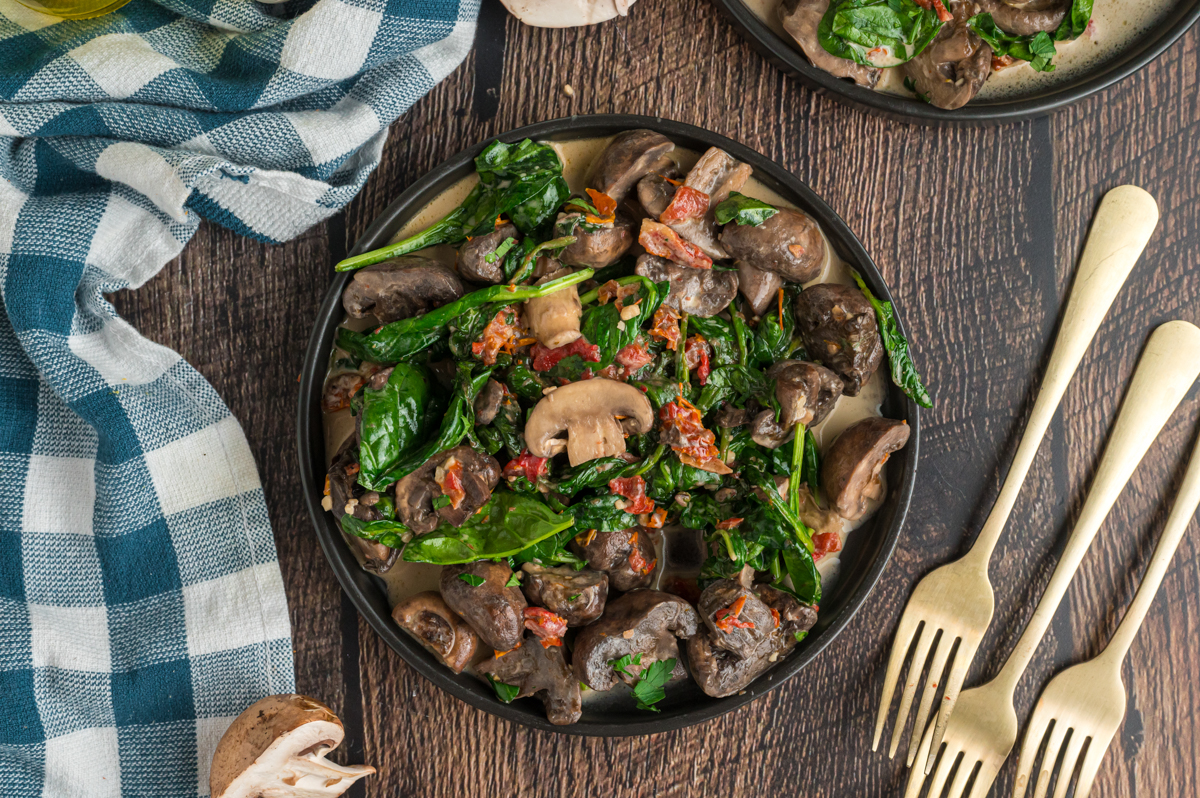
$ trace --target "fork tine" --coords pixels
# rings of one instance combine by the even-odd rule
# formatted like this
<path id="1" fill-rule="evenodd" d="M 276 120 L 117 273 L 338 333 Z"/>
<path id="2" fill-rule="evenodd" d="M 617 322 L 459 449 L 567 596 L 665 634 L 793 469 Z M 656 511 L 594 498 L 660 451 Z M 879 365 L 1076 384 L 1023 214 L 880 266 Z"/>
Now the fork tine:
<path id="1" fill-rule="evenodd" d="M 1063 722 L 1056 720 L 1050 733 L 1038 772 L 1038 776 L 1035 788 L 1034 798 L 1045 798 L 1051 778 L 1055 768 L 1061 746 L 1068 730 L 1067 725 Z"/>
<path id="2" fill-rule="evenodd" d="M 933 755 L 937 750 L 944 736 L 945 730 L 958 699 L 962 686 L 978 645 L 978 640 L 970 643 L 965 637 L 960 639 L 958 651 L 955 656 L 946 684 L 928 752 L 928 757 L 924 761 L 924 769 L 927 775 L 933 767 Z M 923 760 L 918 753 L 918 763 Z"/>
<path id="3" fill-rule="evenodd" d="M 948 745 L 942 753 L 933 776 L 932 785 L 926 798 L 939 798 L 943 793 L 943 789 L 954 765 L 960 757 L 961 751 Z M 913 769 L 909 772 L 916 773 L 920 769 Z"/>
<path id="4" fill-rule="evenodd" d="M 872 751 L 877 752 L 898 679 L 907 653 L 912 646 L 914 635 L 919 634 L 921 629 L 921 622 L 910 618 L 907 607 L 896 631 L 884 678 L 883 691 L 877 715 Z"/>
<path id="5" fill-rule="evenodd" d="M 928 775 L 922 769 L 916 768 L 910 769 L 905 798 L 917 798 Z M 927 728 L 922 736 L 922 740 L 920 752 L 923 757 L 927 751 L 932 735 L 932 725 Z M 927 798 L 933 798 L 934 794 L 930 792 Z"/>
<path id="6" fill-rule="evenodd" d="M 1076 729 L 1071 732 L 1070 738 L 1067 743 L 1062 765 L 1059 770 L 1053 798 L 1066 798 L 1067 790 L 1079 762 L 1080 753 L 1087 737 Z"/>
<path id="7" fill-rule="evenodd" d="M 993 761 L 989 759 L 982 762 L 970 794 L 970 798 L 985 798 L 993 785 L 1000 768 L 1005 760 Z"/>
<path id="8" fill-rule="evenodd" d="M 1033 716 L 1030 720 L 1025 732 L 1019 756 L 1012 798 L 1022 798 L 1026 795 L 1028 786 L 1038 751 L 1045 737 L 1047 729 L 1053 718 L 1035 708 Z"/>
<path id="9" fill-rule="evenodd" d="M 907 766 L 912 767 L 920 743 L 921 733 L 927 725 L 933 700 L 939 683 L 945 684 L 943 678 L 947 661 L 956 641 L 949 639 L 949 635 L 943 628 L 941 637 L 934 651 L 926 685 L 922 693 L 907 752 Z"/>
<path id="10" fill-rule="evenodd" d="M 958 767 L 948 793 L 948 798 L 966 798 L 965 793 L 966 784 L 979 761 L 967 756 L 964 751 L 964 755 Z"/>
<path id="11" fill-rule="evenodd" d="M 934 630 L 927 622 L 918 640 L 908 670 L 906 680 L 889 745 L 889 758 L 894 758 L 907 723 L 911 707 L 917 687 L 921 682 L 930 650 L 939 638 L 940 630 Z M 914 725 L 912 734 L 914 738 L 921 734 L 921 727 Z"/>
<path id="12" fill-rule="evenodd" d="M 1075 793 L 1075 798 L 1088 798 L 1092 786 L 1107 749 L 1107 745 L 1103 746 L 1098 745 L 1096 739 L 1092 738 L 1085 754 Z"/>

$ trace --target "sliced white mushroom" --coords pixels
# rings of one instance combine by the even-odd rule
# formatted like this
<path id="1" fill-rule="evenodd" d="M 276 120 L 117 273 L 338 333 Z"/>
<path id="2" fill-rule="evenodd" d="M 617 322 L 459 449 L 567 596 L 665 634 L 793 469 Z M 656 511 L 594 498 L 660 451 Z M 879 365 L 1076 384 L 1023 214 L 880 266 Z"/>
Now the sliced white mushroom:
<path id="1" fill-rule="evenodd" d="M 630 8 L 637 0 L 501 0 L 509 12 L 526 24 L 539 27 L 560 28 L 590 25 L 606 21 L 617 16 L 626 16 Z"/>
<path id="2" fill-rule="evenodd" d="M 267 697 L 250 706 L 233 723 L 221 738 L 212 761 L 209 783 L 211 798 L 328 798 L 342 794 L 357 780 L 376 772 L 374 767 L 364 765 L 342 766 L 325 759 L 325 755 L 339 746 L 344 736 L 343 725 L 336 715 L 320 701 L 301 695 L 287 694 Z"/>
<path id="3" fill-rule="evenodd" d="M 640 390 L 626 383 L 599 378 L 564 385 L 539 401 L 530 416 L 524 432 L 530 453 L 538 457 L 552 457 L 566 450 L 571 466 L 602 457 L 618 456 L 626 452 L 624 434 L 641 434 L 649 431 L 653 423 L 653 411 L 648 399 Z"/>

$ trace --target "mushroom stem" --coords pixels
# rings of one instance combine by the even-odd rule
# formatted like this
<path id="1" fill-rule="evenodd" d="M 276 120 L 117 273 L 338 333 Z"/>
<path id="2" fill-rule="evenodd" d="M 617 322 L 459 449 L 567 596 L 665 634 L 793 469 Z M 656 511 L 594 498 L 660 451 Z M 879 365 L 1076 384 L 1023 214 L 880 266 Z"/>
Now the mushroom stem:
<path id="1" fill-rule="evenodd" d="M 346 781 L 346 786 L 377 771 L 374 767 L 362 765 L 343 766 L 326 759 L 323 752 L 319 753 L 315 752 L 297 757 L 287 768 L 293 774 L 285 779 L 285 783 L 289 781 L 297 788 L 312 787 L 322 790 L 330 790 L 331 787 L 340 786 L 340 782 Z M 320 781 L 304 785 L 303 780 L 310 777 Z"/>

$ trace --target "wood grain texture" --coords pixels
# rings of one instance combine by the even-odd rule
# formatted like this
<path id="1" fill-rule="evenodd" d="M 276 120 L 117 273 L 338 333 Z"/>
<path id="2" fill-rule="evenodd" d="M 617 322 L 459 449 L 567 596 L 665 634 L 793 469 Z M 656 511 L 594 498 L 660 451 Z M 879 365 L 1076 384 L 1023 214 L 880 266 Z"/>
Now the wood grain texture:
<path id="1" fill-rule="evenodd" d="M 995 496 L 1035 390 L 1091 214 L 1106 189 L 1132 181 L 1157 196 L 1163 221 L 1084 360 L 1036 462 L 991 566 L 999 610 L 967 684 L 993 676 L 1031 612 L 1082 500 L 1128 378 L 1153 325 L 1174 317 L 1200 323 L 1200 94 L 1197 90 L 1200 34 L 1193 30 L 1156 62 L 1121 84 L 1052 118 L 996 129 L 934 130 L 884 121 L 818 97 L 762 60 L 706 0 L 640 0 L 629 18 L 582 30 L 537 30 L 508 19 L 503 71 L 485 81 L 500 86 L 498 112 L 485 122 L 477 116 L 473 56 L 393 126 L 380 168 L 345 212 L 286 244 L 269 248 L 206 223 L 182 255 L 145 287 L 113 297 L 118 309 L 147 336 L 177 350 L 209 379 L 241 420 L 257 458 L 274 527 L 293 621 L 298 689 L 326 700 L 347 721 L 349 757 L 381 768 L 362 790 L 369 796 L 620 796 L 755 795 L 876 796 L 902 793 L 903 764 L 869 752 L 871 730 L 892 631 L 915 580 L 968 546 Z M 554 117 L 597 112 L 644 113 L 704 126 L 776 158 L 815 188 L 861 237 L 890 284 L 914 340 L 917 362 L 937 395 L 934 409 L 924 414 L 920 476 L 902 542 L 868 606 L 808 669 L 758 702 L 699 727 L 642 739 L 594 740 L 530 731 L 475 710 L 435 689 L 380 642 L 345 599 L 320 553 L 302 503 L 294 447 L 295 385 L 311 324 L 335 262 L 377 214 L 410 183 L 450 154 L 506 129 Z M 1200 542 L 1194 529 L 1181 547 L 1124 672 L 1131 702 L 1125 724 L 1105 760 L 1094 794 L 1106 798 L 1194 795 L 1200 776 Z M 1103 646 L 1134 592 L 1182 474 L 1200 410 L 1200 392 L 1193 390 L 1142 464 L 1092 549 L 1017 693 L 1023 718 L 1050 674 Z M 1010 793 L 1015 763 L 1009 762 L 992 794 Z"/>

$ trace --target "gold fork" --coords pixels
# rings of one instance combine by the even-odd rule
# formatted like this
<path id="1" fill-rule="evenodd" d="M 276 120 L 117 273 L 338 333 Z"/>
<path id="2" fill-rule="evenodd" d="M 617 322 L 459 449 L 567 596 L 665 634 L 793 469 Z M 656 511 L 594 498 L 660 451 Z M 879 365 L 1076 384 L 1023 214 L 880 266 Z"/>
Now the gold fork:
<path id="1" fill-rule="evenodd" d="M 900 673 L 909 651 L 913 651 L 890 741 L 889 758 L 896 754 L 923 671 L 928 667 L 927 684 L 923 690 L 907 753 L 907 763 L 911 766 L 940 682 L 943 686 L 934 739 L 938 741 L 953 710 L 964 678 L 993 615 L 994 599 L 987 571 L 991 554 L 1004 527 L 1039 446 L 1078 364 L 1117 294 L 1153 232 L 1159 217 L 1156 202 L 1147 192 L 1134 186 L 1122 186 L 1108 192 L 1097 209 L 1043 382 L 1010 469 L 995 504 L 971 550 L 963 558 L 934 570 L 918 583 L 899 622 L 887 666 L 872 748 L 877 751 Z M 947 679 L 942 679 L 953 648 L 957 646 Z"/>
<path id="2" fill-rule="evenodd" d="M 1019 757 L 1013 798 L 1023 798 L 1040 745 L 1048 728 L 1050 732 L 1035 786 L 1034 798 L 1045 798 L 1064 740 L 1066 746 L 1054 793 L 1054 798 L 1064 798 L 1073 773 L 1079 770 L 1074 798 L 1087 798 L 1105 752 L 1125 716 L 1126 698 L 1120 670 L 1132 642 L 1159 588 L 1172 558 L 1200 504 L 1200 442 L 1198 438 L 1178 496 L 1134 600 L 1106 649 L 1093 659 L 1066 669 L 1047 684 L 1028 724 Z M 1079 756 L 1086 742 L 1086 753 Z"/>
<path id="3" fill-rule="evenodd" d="M 933 744 L 933 723 L 924 733 L 918 753 L 919 762 L 936 762 L 928 797 L 938 798 L 953 771 L 948 797 L 966 796 L 965 788 L 973 772 L 978 769 L 969 798 L 985 797 L 1017 739 L 1017 719 L 1013 703 L 1013 692 L 1047 628 L 1079 564 L 1116 499 L 1157 434 L 1200 374 L 1200 329 L 1182 320 L 1161 325 L 1151 336 L 1131 382 L 1084 505 L 1055 570 L 1029 622 L 999 674 L 989 683 L 963 692 L 943 734 L 941 755 Z M 926 779 L 927 769 L 918 767 L 911 769 L 905 798 L 917 798 Z"/>

